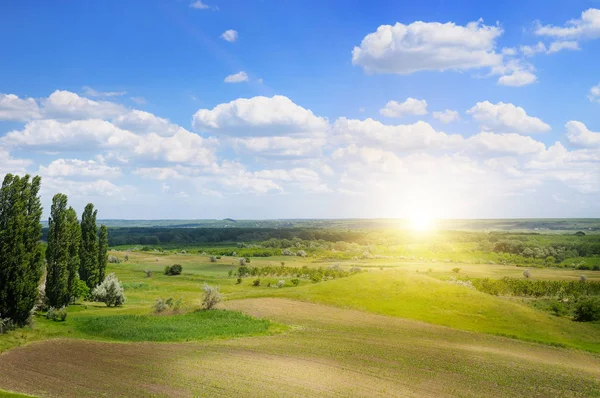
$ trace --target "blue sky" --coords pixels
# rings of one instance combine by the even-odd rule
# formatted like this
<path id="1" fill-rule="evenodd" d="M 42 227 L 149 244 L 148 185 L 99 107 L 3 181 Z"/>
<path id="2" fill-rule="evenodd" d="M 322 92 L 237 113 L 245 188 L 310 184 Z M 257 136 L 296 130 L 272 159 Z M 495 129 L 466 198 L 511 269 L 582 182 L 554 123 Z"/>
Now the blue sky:
<path id="1" fill-rule="evenodd" d="M 0 6 L 3 60 L 0 64 L 0 172 L 41 174 L 44 182 L 43 200 L 47 210 L 53 193 L 65 192 L 78 210 L 91 200 L 100 208 L 100 218 L 201 218 L 408 217 L 418 214 L 433 217 L 599 217 L 600 201 L 600 1 L 513 2 L 291 1 L 91 1 L 87 2 L 5 1 Z"/>

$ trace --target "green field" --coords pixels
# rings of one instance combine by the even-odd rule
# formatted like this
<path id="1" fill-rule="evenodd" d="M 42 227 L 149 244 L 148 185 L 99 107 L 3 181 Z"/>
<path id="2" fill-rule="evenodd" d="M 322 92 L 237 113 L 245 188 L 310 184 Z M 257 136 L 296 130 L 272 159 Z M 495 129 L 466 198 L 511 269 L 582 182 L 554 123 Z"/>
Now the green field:
<path id="1" fill-rule="evenodd" d="M 129 261 L 108 266 L 124 284 L 127 301 L 123 307 L 108 308 L 102 304 L 86 302 L 70 306 L 66 322 L 53 322 L 38 314 L 34 328 L 19 329 L 0 337 L 0 372 L 7 376 L 0 379 L 0 388 L 37 395 L 59 396 L 112 394 L 139 395 L 212 395 L 227 391 L 227 395 L 259 395 L 490 396 L 600 396 L 600 324 L 596 322 L 575 322 L 568 316 L 555 316 L 532 305 L 529 298 L 494 296 L 448 281 L 450 277 L 481 278 L 522 277 L 523 268 L 499 264 L 451 263 L 387 258 L 331 261 L 326 259 L 281 256 L 251 259 L 251 267 L 278 267 L 283 261 L 288 267 L 320 269 L 336 264 L 342 269 L 360 266 L 362 273 L 314 283 L 304 278 L 294 287 L 289 276 L 262 276 L 260 286 L 253 286 L 254 277 L 243 278 L 241 282 L 227 274 L 239 268 L 238 258 L 224 256 L 212 263 L 209 256 L 193 253 L 114 252 L 110 254 Z M 578 280 L 581 270 L 547 267 L 531 269 L 533 280 Z M 200 311 L 203 284 L 219 285 L 226 299 L 220 310 Z M 179 312 L 154 313 L 152 307 L 158 298 L 182 299 Z M 182 275 L 164 276 L 163 267 L 176 263 L 183 265 Z M 600 271 L 586 271 L 588 283 L 600 281 Z M 121 378 L 119 372 L 135 373 L 135 384 Z M 73 365 L 69 360 L 78 353 L 88 362 Z M 72 390 L 69 383 L 73 380 L 88 380 Z M 25 373 L 15 371 L 28 362 Z M 153 270 L 153 276 L 148 278 L 143 270 Z M 283 287 L 274 287 L 279 280 L 285 280 Z"/>

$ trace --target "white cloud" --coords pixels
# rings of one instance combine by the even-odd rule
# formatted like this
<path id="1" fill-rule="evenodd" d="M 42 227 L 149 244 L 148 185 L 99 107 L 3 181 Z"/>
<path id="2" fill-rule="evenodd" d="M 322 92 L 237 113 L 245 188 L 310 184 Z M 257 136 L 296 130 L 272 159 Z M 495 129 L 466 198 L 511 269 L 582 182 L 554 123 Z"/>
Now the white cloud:
<path id="1" fill-rule="evenodd" d="M 16 159 L 12 157 L 7 149 L 0 147 L 0 175 L 4 176 L 4 175 L 9 173 L 16 174 L 26 174 L 28 167 L 33 163 L 29 160 L 23 159 Z"/>
<path id="2" fill-rule="evenodd" d="M 497 134 L 489 132 L 482 132 L 467 139 L 467 148 L 478 153 L 485 153 L 489 152 L 496 153 L 506 153 L 522 155 L 537 153 L 541 152 L 545 150 L 544 144 L 529 137 L 513 133 Z"/>
<path id="3" fill-rule="evenodd" d="M 404 102 L 400 103 L 396 101 L 390 101 L 380 110 L 380 114 L 387 117 L 401 117 L 407 115 L 423 115 L 427 114 L 427 102 L 424 100 L 419 100 L 408 97 Z"/>
<path id="4" fill-rule="evenodd" d="M 124 91 L 115 91 L 109 92 L 111 91 L 105 92 L 96 90 L 91 87 L 87 86 L 83 86 L 82 88 L 84 95 L 92 97 L 113 97 L 122 96 L 126 94 L 128 92 Z"/>
<path id="5" fill-rule="evenodd" d="M 131 110 L 118 116 L 112 120 L 113 124 L 121 128 L 135 132 L 146 133 L 155 133 L 162 136 L 170 136 L 176 133 L 182 127 L 171 123 L 167 119 L 159 117 L 151 113 L 138 110 Z"/>
<path id="6" fill-rule="evenodd" d="M 204 3 L 203 2 L 202 0 L 198 0 L 191 3 L 190 4 L 190 8 L 201 9 L 209 9 L 212 7 Z"/>
<path id="7" fill-rule="evenodd" d="M 368 34 L 362 41 L 361 45 L 354 48 L 352 56 L 353 64 L 361 66 L 367 73 L 380 73 L 409 74 L 424 70 L 464 70 L 494 66 L 502 63 L 502 55 L 495 52 L 496 40 L 503 32 L 499 26 L 487 26 L 480 20 L 463 26 L 450 22 L 446 23 L 417 21 L 407 25 L 400 23 L 393 25 L 380 25 L 376 32 Z"/>
<path id="8" fill-rule="evenodd" d="M 562 40 L 568 40 L 591 39 L 600 38 L 600 9 L 591 8 L 581 13 L 581 19 L 573 19 L 566 22 L 564 26 L 544 25 L 538 24 L 534 34 L 541 36 L 546 36 L 556 38 Z"/>
<path id="9" fill-rule="evenodd" d="M 228 30 L 226 30 L 220 37 L 229 42 L 234 42 L 236 41 L 238 37 L 238 33 L 236 30 L 230 29 Z"/>
<path id="10" fill-rule="evenodd" d="M 236 83 L 247 82 L 248 80 L 248 76 L 246 72 L 242 71 L 240 71 L 240 72 L 226 76 L 224 80 L 225 83 Z"/>
<path id="11" fill-rule="evenodd" d="M 423 149 L 430 148 L 435 150 L 444 149 L 455 148 L 459 147 L 464 141 L 463 137 L 459 135 L 450 135 L 443 132 L 438 132 L 428 123 L 420 121 L 413 124 L 397 125 L 387 125 L 369 118 L 363 121 L 343 118 L 336 119 L 333 129 L 336 139 L 342 142 L 359 145 L 372 146 L 382 146 L 390 149 L 399 150 Z"/>
<path id="12" fill-rule="evenodd" d="M 106 101 L 94 101 L 80 96 L 74 93 L 67 91 L 56 90 L 46 99 L 42 101 L 45 116 L 58 118 L 81 119 L 97 118 L 99 119 L 115 117 L 125 112 L 126 108 L 122 105 Z"/>
<path id="13" fill-rule="evenodd" d="M 327 131 L 329 127 L 327 119 L 315 116 L 313 112 L 298 105 L 285 96 L 278 96 L 268 97 L 259 96 L 251 98 L 240 98 L 231 102 L 218 105 L 212 109 L 199 109 L 193 117 L 193 127 L 198 131 L 205 131 L 235 136 L 282 136 L 292 134 L 321 133 Z"/>
<path id="14" fill-rule="evenodd" d="M 93 160 L 65 159 L 60 158 L 53 161 L 47 166 L 40 166 L 39 171 L 40 175 L 52 177 L 80 177 L 105 178 L 118 177 L 121 173 L 120 168 L 108 166 Z"/>
<path id="15" fill-rule="evenodd" d="M 460 119 L 460 116 L 458 112 L 453 110 L 445 109 L 447 110 L 441 111 L 436 111 L 432 113 L 433 117 L 439 120 L 443 123 L 447 124 Z"/>
<path id="16" fill-rule="evenodd" d="M 481 123 L 481 127 L 485 130 L 491 130 L 499 132 L 511 132 L 525 134 L 545 133 L 551 130 L 550 126 L 537 117 L 528 116 L 524 109 L 509 103 L 500 102 L 494 105 L 488 101 L 480 102 L 466 112 L 472 115 L 473 119 Z"/>
<path id="17" fill-rule="evenodd" d="M 520 47 L 520 51 L 522 52 L 524 56 L 529 57 L 533 56 L 537 53 L 543 53 L 547 51 L 547 49 L 544 43 L 540 42 L 537 43 L 537 44 L 533 46 L 525 45 Z"/>
<path id="18" fill-rule="evenodd" d="M 588 97 L 589 100 L 593 102 L 599 102 L 600 104 L 600 84 L 597 85 L 592 87 L 590 90 Z"/>
<path id="19" fill-rule="evenodd" d="M 586 125 L 578 121 L 569 121 L 566 125 L 566 135 L 569 141 L 572 143 L 582 147 L 600 147 L 600 132 L 594 132 L 589 130 Z"/>
<path id="20" fill-rule="evenodd" d="M 552 43 L 551 44 L 547 52 L 549 54 L 558 52 L 562 50 L 580 50 L 578 42 L 574 41 L 557 41 Z"/>
<path id="21" fill-rule="evenodd" d="M 38 118 L 40 117 L 40 110 L 38 104 L 33 98 L 22 99 L 13 94 L 0 94 L 0 120 L 19 121 L 25 121 Z"/>
<path id="22" fill-rule="evenodd" d="M 516 68 L 506 75 L 502 76 L 498 79 L 498 84 L 506 86 L 519 87 L 531 84 L 537 82 L 537 77 L 531 70 Z"/>

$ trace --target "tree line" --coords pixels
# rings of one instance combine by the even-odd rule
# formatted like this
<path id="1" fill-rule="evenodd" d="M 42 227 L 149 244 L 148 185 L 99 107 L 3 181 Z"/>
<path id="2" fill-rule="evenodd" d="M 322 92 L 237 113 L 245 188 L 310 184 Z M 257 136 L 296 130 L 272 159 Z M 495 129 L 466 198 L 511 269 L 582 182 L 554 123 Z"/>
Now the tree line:
<path id="1" fill-rule="evenodd" d="M 108 254 L 108 230 L 103 224 L 98 230 L 96 223 L 97 213 L 93 204 L 87 204 L 79 221 L 75 210 L 68 206 L 68 197 L 60 192 L 53 197 L 48 225 L 47 246 L 44 257 L 41 239 L 42 229 L 41 221 L 42 209 L 39 193 L 42 179 L 38 176 L 32 178 L 28 175 L 21 177 L 7 173 L 0 189 L 0 318 L 8 319 L 16 326 L 22 326 L 27 323 L 34 308 L 41 301 L 47 306 L 58 308 L 66 306 L 78 298 L 87 295 L 89 291 L 104 280 Z"/>

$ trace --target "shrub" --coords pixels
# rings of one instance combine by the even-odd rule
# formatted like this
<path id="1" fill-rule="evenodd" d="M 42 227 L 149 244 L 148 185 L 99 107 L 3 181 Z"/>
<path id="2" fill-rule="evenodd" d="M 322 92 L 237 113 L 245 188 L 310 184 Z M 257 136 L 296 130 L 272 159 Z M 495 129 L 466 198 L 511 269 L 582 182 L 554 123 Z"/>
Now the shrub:
<path id="1" fill-rule="evenodd" d="M 47 319 L 49 319 L 57 322 L 61 322 L 66 320 L 67 316 L 67 312 L 65 308 L 66 307 L 62 307 L 58 309 L 57 309 L 53 307 L 50 307 L 46 315 Z"/>
<path id="2" fill-rule="evenodd" d="M 286 248 L 287 249 L 282 250 L 282 255 L 285 256 L 294 256 L 297 254 L 292 251 Z"/>
<path id="3" fill-rule="evenodd" d="M 587 281 L 587 277 L 585 275 L 581 275 L 580 278 L 580 282 L 585 282 Z"/>
<path id="4" fill-rule="evenodd" d="M 116 256 L 110 255 L 108 258 L 108 263 L 117 264 L 122 262 L 122 260 Z"/>
<path id="5" fill-rule="evenodd" d="M 124 259 L 125 262 L 129 261 L 129 257 L 128 254 L 125 254 Z"/>
<path id="6" fill-rule="evenodd" d="M 221 302 L 223 298 L 218 286 L 216 287 L 211 286 L 205 283 L 203 287 L 204 294 L 203 301 L 203 308 L 206 310 L 210 310 L 220 302 Z"/>
<path id="7" fill-rule="evenodd" d="M 169 297 L 169 298 L 165 300 L 161 298 L 158 298 L 155 304 L 153 305 L 154 311 L 158 313 L 163 312 L 169 308 L 170 308 L 175 312 L 179 311 L 180 308 L 182 304 L 183 303 L 181 298 L 176 300 L 175 300 L 171 297 Z"/>
<path id="8" fill-rule="evenodd" d="M 320 274 L 316 273 L 315 273 L 310 276 L 310 280 L 314 283 L 321 282 L 322 280 L 322 276 Z"/>
<path id="9" fill-rule="evenodd" d="M 153 273 L 153 272 L 154 271 L 150 270 L 145 269 L 144 272 L 147 278 L 148 277 L 152 277 Z"/>
<path id="10" fill-rule="evenodd" d="M 211 263 L 213 263 L 217 262 L 217 258 L 214 256 L 210 256 L 209 259 Z"/>
<path id="11" fill-rule="evenodd" d="M 282 288 L 285 284 L 285 280 L 279 280 L 277 284 L 278 289 L 279 288 Z"/>
<path id="12" fill-rule="evenodd" d="M 242 278 L 237 278 L 236 284 L 241 284 L 242 282 Z"/>
<path id="13" fill-rule="evenodd" d="M 85 299 L 89 297 L 90 295 L 90 290 L 85 281 L 83 281 L 79 279 L 77 279 L 77 280 L 74 291 L 73 292 L 73 297 L 71 297 L 71 302 L 76 302 L 78 298 L 79 299 Z"/>
<path id="14" fill-rule="evenodd" d="M 305 257 L 307 256 L 307 253 L 303 250 L 299 250 L 297 253 L 298 256 Z"/>
<path id="15" fill-rule="evenodd" d="M 281 262 L 280 263 L 282 267 L 285 266 L 285 262 L 283 261 Z"/>
<path id="16" fill-rule="evenodd" d="M 239 265 L 241 266 L 245 266 L 247 261 L 246 258 L 240 258 L 239 261 Z"/>
<path id="17" fill-rule="evenodd" d="M 350 268 L 350 272 L 353 273 L 360 273 L 362 270 L 363 269 L 359 266 L 353 266 Z"/>
<path id="18" fill-rule="evenodd" d="M 113 306 L 119 306 L 125 304 L 125 299 L 124 290 L 120 282 L 116 277 L 114 273 L 112 273 L 107 276 L 103 282 L 94 288 L 91 295 L 93 300 L 99 302 L 104 302 L 108 307 Z"/>
<path id="19" fill-rule="evenodd" d="M 260 286 L 260 279 L 255 279 L 252 284 L 252 286 L 256 287 Z"/>
<path id="20" fill-rule="evenodd" d="M 531 277 L 531 274 L 529 270 L 525 270 L 523 273 L 523 276 L 528 279 Z"/>
<path id="21" fill-rule="evenodd" d="M 454 268 L 451 270 L 455 273 L 459 273 L 461 269 L 459 268 Z"/>
<path id="22" fill-rule="evenodd" d="M 300 279 L 296 278 L 295 278 L 291 280 L 291 282 L 294 286 L 298 286 L 300 282 Z"/>
<path id="23" fill-rule="evenodd" d="M 170 275 L 168 276 L 176 275 L 180 275 L 182 272 L 182 266 L 178 264 L 175 264 L 171 266 L 166 266 L 164 271 L 165 275 Z"/>
<path id="24" fill-rule="evenodd" d="M 217 261 L 219 259 L 221 259 L 221 257 L 222 256 L 218 255 L 216 257 Z"/>
<path id="25" fill-rule="evenodd" d="M 600 321 L 600 298 L 596 297 L 587 297 L 577 302 L 575 309 L 575 316 L 573 320 L 583 322 Z"/>

